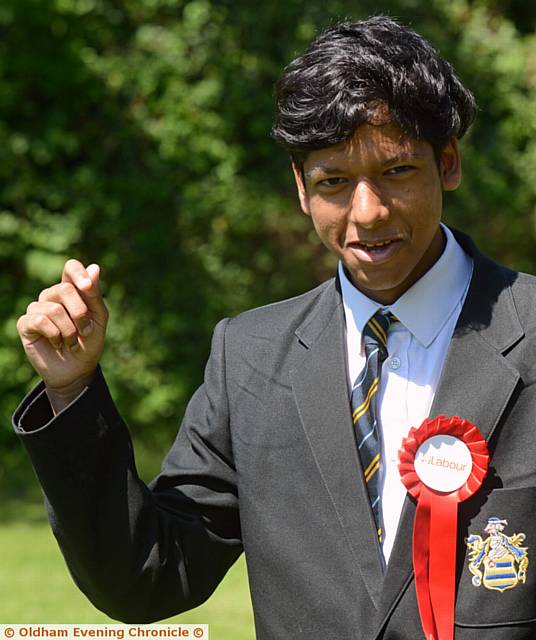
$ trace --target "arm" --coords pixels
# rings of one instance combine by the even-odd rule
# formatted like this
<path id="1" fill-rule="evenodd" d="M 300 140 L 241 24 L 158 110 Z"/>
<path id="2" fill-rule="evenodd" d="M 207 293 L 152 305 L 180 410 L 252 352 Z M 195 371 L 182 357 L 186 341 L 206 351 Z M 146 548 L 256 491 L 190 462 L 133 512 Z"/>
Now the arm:
<path id="1" fill-rule="evenodd" d="M 146 622 L 161 619 L 198 605 L 209 596 L 242 550 L 234 470 L 228 432 L 228 416 L 225 383 L 224 337 L 226 320 L 216 328 L 204 383 L 191 400 L 178 436 L 164 463 L 161 474 L 150 488 L 141 483 L 136 471 L 130 435 L 110 396 L 99 368 L 77 397 L 55 415 L 42 384 L 25 399 L 14 416 L 15 427 L 27 449 L 44 491 L 52 527 L 76 582 L 96 606 L 112 617 L 129 622 Z"/>

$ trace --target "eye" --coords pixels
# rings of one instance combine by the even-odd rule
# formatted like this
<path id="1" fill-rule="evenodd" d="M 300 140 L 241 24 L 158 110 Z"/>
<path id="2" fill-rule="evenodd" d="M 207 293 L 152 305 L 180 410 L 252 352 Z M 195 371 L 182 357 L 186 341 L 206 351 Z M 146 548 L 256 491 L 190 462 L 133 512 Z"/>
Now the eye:
<path id="1" fill-rule="evenodd" d="M 383 175 L 400 175 L 411 171 L 416 169 L 416 167 L 412 165 L 400 165 L 395 167 L 394 167 L 385 171 Z"/>
<path id="2" fill-rule="evenodd" d="M 324 187 L 333 187 L 338 186 L 347 182 L 348 181 L 344 178 L 340 177 L 330 177 L 332 178 L 327 178 L 319 181 L 317 182 L 317 186 Z"/>

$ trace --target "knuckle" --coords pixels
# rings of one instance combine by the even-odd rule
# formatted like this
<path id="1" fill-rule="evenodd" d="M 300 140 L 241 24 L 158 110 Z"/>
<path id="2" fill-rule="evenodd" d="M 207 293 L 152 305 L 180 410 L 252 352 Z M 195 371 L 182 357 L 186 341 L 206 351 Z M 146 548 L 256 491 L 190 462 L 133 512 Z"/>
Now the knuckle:
<path id="1" fill-rule="evenodd" d="M 71 312 L 71 316 L 74 321 L 77 322 L 82 320 L 86 318 L 87 316 L 88 310 L 86 306 L 84 305 L 80 305 L 75 309 Z"/>
<path id="2" fill-rule="evenodd" d="M 47 315 L 42 313 L 38 313 L 34 314 L 34 319 L 33 323 L 36 328 L 41 330 L 45 329 L 48 325 L 49 323 L 49 319 Z"/>
<path id="3" fill-rule="evenodd" d="M 64 315 L 64 307 L 60 304 L 52 301 L 47 303 L 45 310 L 46 314 L 53 318 L 57 319 Z"/>
<path id="4" fill-rule="evenodd" d="M 62 338 L 61 337 L 61 332 L 57 326 L 53 326 L 55 327 L 52 327 L 49 333 L 50 333 L 51 338 L 56 339 Z"/>
<path id="5" fill-rule="evenodd" d="M 74 286 L 71 283 L 67 282 L 62 282 L 64 283 L 60 283 L 55 287 L 60 295 L 69 295 L 74 290 Z"/>
<path id="6" fill-rule="evenodd" d="M 69 258 L 65 263 L 64 265 L 64 269 L 67 270 L 71 270 L 78 267 L 80 263 L 79 262 L 79 261 L 73 258 Z"/>
<path id="7" fill-rule="evenodd" d="M 49 294 L 50 290 L 50 288 L 44 288 L 40 293 L 38 297 L 38 301 L 42 301 L 46 300 Z"/>
<path id="8" fill-rule="evenodd" d="M 62 333 L 65 338 L 70 341 L 76 339 L 77 333 L 77 331 L 75 327 L 69 327 L 64 329 Z"/>

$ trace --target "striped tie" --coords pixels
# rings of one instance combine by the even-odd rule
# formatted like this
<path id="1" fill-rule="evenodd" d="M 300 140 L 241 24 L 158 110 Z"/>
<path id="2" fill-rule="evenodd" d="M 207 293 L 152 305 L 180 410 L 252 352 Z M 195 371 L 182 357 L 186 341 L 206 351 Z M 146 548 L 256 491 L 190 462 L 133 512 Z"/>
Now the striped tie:
<path id="1" fill-rule="evenodd" d="M 383 315 L 378 311 L 368 322 L 363 331 L 363 338 L 366 362 L 353 387 L 351 397 L 352 415 L 359 452 L 372 510 L 376 523 L 378 539 L 381 546 L 383 538 L 382 514 L 380 496 L 381 443 L 377 420 L 376 395 L 378 390 L 382 363 L 387 358 L 387 333 L 391 322 L 397 321 L 392 314 Z"/>

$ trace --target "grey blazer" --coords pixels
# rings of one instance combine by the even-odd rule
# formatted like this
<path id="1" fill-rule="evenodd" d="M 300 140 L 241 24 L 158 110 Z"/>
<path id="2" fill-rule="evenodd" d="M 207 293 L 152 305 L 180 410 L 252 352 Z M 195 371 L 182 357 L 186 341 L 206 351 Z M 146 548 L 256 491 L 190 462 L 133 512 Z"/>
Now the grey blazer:
<path id="1" fill-rule="evenodd" d="M 343 311 L 338 281 L 331 280 L 302 296 L 247 312 L 216 325 L 204 382 L 189 403 L 181 428 L 158 477 L 148 489 L 137 477 L 129 434 L 110 397 L 101 372 L 74 403 L 53 419 L 41 385 L 26 397 L 14 415 L 14 425 L 30 455 L 46 496 L 51 523 L 74 579 L 94 604 L 112 617 L 135 623 L 161 619 L 198 605 L 208 597 L 243 549 L 246 555 L 258 640 L 320 639 L 411 640 L 423 637 L 417 610 L 411 560 L 411 536 L 415 504 L 407 497 L 392 555 L 385 575 L 351 425 L 345 356 Z M 536 632 L 536 455 L 536 279 L 503 268 L 480 254 L 466 236 L 456 232 L 456 237 L 475 262 L 474 276 L 444 366 L 431 415 L 460 415 L 476 424 L 488 440 L 491 454 L 490 471 L 480 492 L 460 507 L 459 523 L 455 638 L 534 639 Z M 508 521 L 504 534 L 524 533 L 529 560 L 526 582 L 502 591 L 472 585 L 465 539 L 469 534 L 482 535 L 491 515 Z"/>

